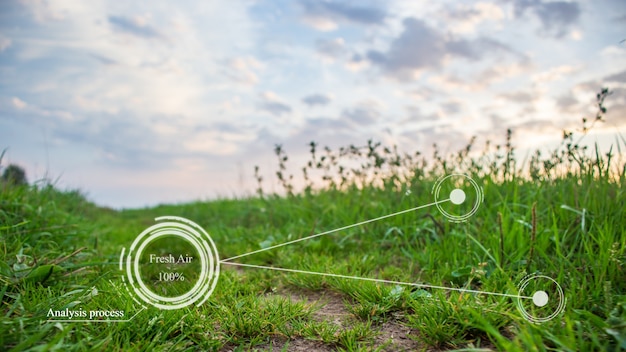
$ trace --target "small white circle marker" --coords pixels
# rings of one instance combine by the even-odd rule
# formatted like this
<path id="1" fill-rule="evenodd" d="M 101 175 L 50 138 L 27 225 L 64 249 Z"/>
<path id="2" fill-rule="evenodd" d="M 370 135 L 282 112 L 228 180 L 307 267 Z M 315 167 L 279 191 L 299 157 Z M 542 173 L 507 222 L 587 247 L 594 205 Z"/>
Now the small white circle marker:
<path id="1" fill-rule="evenodd" d="M 540 291 L 537 291 L 533 294 L 532 299 L 533 303 L 538 307 L 542 307 L 546 305 L 547 304 L 549 299 L 548 294 L 544 291 L 538 290 Z"/>
<path id="2" fill-rule="evenodd" d="M 461 204 L 465 201 L 466 197 L 465 192 L 462 190 L 457 188 L 457 189 L 452 190 L 450 194 L 450 200 L 453 204 L 457 205 Z"/>

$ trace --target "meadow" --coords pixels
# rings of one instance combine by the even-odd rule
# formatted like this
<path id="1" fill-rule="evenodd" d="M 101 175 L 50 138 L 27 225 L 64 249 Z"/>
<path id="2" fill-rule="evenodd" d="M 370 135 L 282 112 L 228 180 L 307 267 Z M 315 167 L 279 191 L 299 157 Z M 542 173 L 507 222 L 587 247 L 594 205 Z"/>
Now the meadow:
<path id="1" fill-rule="evenodd" d="M 436 145 L 433 154 L 404 153 L 371 140 L 361 146 L 350 145 L 336 150 L 309 143 L 310 160 L 295 173 L 286 151 L 278 144 L 274 150 L 277 160 L 276 179 L 264 180 L 258 167 L 253 170 L 258 186 L 254 196 L 118 211 L 96 206 L 79 191 L 58 190 L 49 181 L 26 185 L 0 184 L 0 349 L 15 351 L 159 351 L 234 350 L 315 351 L 401 350 L 612 351 L 626 350 L 626 161 L 624 157 L 625 139 L 618 132 L 612 150 L 603 152 L 588 142 L 590 131 L 605 118 L 607 89 L 598 94 L 598 114 L 582 122 L 580 131 L 564 131 L 561 145 L 549 153 L 538 151 L 523 161 L 516 153 L 511 131 L 498 142 L 478 148 L 472 139 L 461 151 L 444 156 Z M 149 305 L 144 311 L 124 288 L 118 268 L 119 252 L 160 215 L 185 216 L 208 231 L 224 259 L 434 202 L 432 189 L 445 175 L 465 174 L 481 187 L 485 197 L 477 211 L 467 221 L 453 222 L 432 206 L 233 260 L 242 263 L 392 281 L 396 284 L 228 265 L 223 265 L 215 290 L 203 305 L 163 311 Z M 531 322 L 519 311 L 516 298 L 480 292 L 518 294 L 520 281 L 535 276 L 552 278 L 564 291 L 564 311 L 543 323 Z M 123 310 L 131 321 L 115 323 L 75 322 L 64 323 L 48 321 L 50 310 Z M 556 310 L 554 299 L 542 310 L 524 303 L 532 316 Z M 280 195 L 266 191 L 270 182 L 279 182 Z"/>

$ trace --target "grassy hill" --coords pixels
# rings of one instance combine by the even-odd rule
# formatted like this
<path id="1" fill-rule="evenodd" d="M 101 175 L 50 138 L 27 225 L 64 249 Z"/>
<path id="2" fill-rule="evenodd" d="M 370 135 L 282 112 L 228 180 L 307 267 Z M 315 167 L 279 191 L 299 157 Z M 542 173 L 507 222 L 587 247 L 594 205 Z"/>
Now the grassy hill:
<path id="1" fill-rule="evenodd" d="M 536 154 L 527 164 L 519 165 L 509 136 L 498 152 L 474 155 L 473 144 L 453 155 L 403 154 L 370 141 L 366 146 L 321 151 L 311 142 L 311 161 L 302 168 L 305 189 L 296 192 L 285 151 L 277 145 L 278 179 L 285 192 L 282 196 L 265 193 L 261 177 L 257 196 L 121 211 L 102 208 L 88 202 L 78 191 L 60 191 L 49 185 L 0 185 L 0 345 L 2 350 L 111 350 L 116 351 L 151 350 L 390 350 L 489 349 L 513 351 L 544 350 L 626 350 L 626 224 L 625 163 L 620 149 L 604 155 L 579 143 L 578 136 L 566 133 L 562 146 L 549 155 Z M 211 236 L 223 259 L 434 202 L 432 189 L 440 178 L 457 173 L 471 177 L 484 192 L 484 200 L 474 215 L 463 222 L 450 222 L 435 205 L 237 259 L 231 262 L 419 284 L 414 286 L 262 269 L 223 264 L 218 283 L 207 302 L 176 310 L 161 310 L 148 305 L 145 311 L 125 288 L 118 267 L 120 252 L 161 215 L 186 217 L 202 226 Z M 541 324 L 531 322 L 518 310 L 517 298 L 489 293 L 530 294 L 542 276 L 555 280 L 564 292 L 564 312 Z M 50 312 L 67 309 L 72 311 L 123 310 L 128 323 L 48 322 Z M 543 310 L 525 300 L 522 304 L 531 315 L 548 315 L 558 304 L 553 289 L 550 302 Z M 525 289 L 517 286 L 529 275 L 536 276 Z M 170 245 L 165 241 L 152 249 L 167 251 Z M 467 196 L 477 198 L 468 187 Z"/>

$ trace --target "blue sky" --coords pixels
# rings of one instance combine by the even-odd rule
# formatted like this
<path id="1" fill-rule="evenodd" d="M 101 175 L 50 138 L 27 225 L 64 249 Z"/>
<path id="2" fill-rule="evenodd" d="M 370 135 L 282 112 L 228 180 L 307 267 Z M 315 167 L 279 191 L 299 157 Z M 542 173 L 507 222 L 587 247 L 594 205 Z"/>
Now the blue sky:
<path id="1" fill-rule="evenodd" d="M 475 135 L 481 140 L 501 141 L 508 126 L 514 129 L 514 143 L 522 150 L 558 140 L 562 129 L 578 127 L 582 116 L 593 116 L 595 94 L 605 85 L 615 92 L 609 97 L 607 123 L 600 125 L 592 138 L 607 139 L 626 126 L 626 43 L 626 2 L 521 0 L 423 2 L 419 1 L 131 1 L 7 0 L 0 2 L 0 148 L 9 148 L 3 162 L 23 165 L 31 181 L 44 177 L 56 178 L 62 187 L 82 188 L 96 203 L 119 208 L 245 194 L 254 191 L 253 167 L 258 164 L 268 175 L 276 169 L 272 147 L 279 142 L 296 162 L 307 155 L 309 140 L 336 147 L 349 144 L 363 144 L 370 138 L 411 151 L 419 149 L 430 154 L 434 141 L 447 151 L 455 151 Z"/>

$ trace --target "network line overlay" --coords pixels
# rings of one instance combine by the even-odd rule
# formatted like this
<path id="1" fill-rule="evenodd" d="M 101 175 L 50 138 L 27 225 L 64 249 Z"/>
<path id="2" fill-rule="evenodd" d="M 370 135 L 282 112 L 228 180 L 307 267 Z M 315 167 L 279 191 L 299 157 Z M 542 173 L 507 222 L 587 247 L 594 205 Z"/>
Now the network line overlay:
<path id="1" fill-rule="evenodd" d="M 439 290 L 456 291 L 474 294 L 500 296 L 515 299 L 520 313 L 526 320 L 535 323 L 547 322 L 562 313 L 565 307 L 566 299 L 560 285 L 552 278 L 540 274 L 528 275 L 520 282 L 516 293 L 493 292 L 420 283 L 397 281 L 288 268 L 248 264 L 240 262 L 246 257 L 262 252 L 268 251 L 386 219 L 418 211 L 435 206 L 444 217 L 453 222 L 465 222 L 476 213 L 484 198 L 483 189 L 470 177 L 464 174 L 450 174 L 438 180 L 432 190 L 433 202 L 340 227 L 308 236 L 230 257 L 220 260 L 215 243 L 207 232 L 191 220 L 174 216 L 164 216 L 155 219 L 156 223 L 143 231 L 136 237 L 129 249 L 123 248 L 120 254 L 119 269 L 122 273 L 123 284 L 135 301 L 145 309 L 145 304 L 167 310 L 179 309 L 193 304 L 200 305 L 208 299 L 216 288 L 222 264 L 244 268 L 270 270 L 292 273 L 323 276 L 349 280 L 357 280 Z M 173 238 L 192 245 L 197 255 L 175 255 L 164 253 L 152 253 L 157 241 Z M 151 280 L 172 283 L 185 283 L 184 267 L 190 267 L 199 276 L 194 285 L 186 281 L 187 289 L 182 292 L 170 291 L 157 293 Z M 143 268 L 148 263 L 167 268 L 157 273 L 150 273 Z"/>

